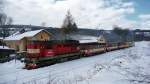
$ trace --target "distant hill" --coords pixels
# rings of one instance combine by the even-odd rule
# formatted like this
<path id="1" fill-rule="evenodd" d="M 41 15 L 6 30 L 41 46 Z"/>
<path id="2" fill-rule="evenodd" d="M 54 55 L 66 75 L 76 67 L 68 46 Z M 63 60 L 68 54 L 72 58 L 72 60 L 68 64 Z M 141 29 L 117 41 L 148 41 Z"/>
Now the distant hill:
<path id="1" fill-rule="evenodd" d="M 33 30 L 41 29 L 45 29 L 49 32 L 52 33 L 53 37 L 54 38 L 56 39 L 61 38 L 62 34 L 61 36 L 60 28 L 52 27 L 37 26 L 33 25 L 2 25 L 1 27 L 0 25 L 0 29 L 4 28 L 8 28 L 11 30 L 9 31 L 11 35 L 12 34 L 18 32 L 22 33 L 25 32 Z M 83 28 L 79 28 L 77 32 L 75 33 L 78 34 L 83 35 L 94 36 L 99 37 L 97 36 L 104 35 L 106 37 L 107 37 L 108 40 L 113 41 L 118 41 L 120 40 L 119 36 L 117 36 L 114 32 L 113 34 L 112 30 L 99 30 L 95 29 Z M 131 36 L 128 36 L 130 40 L 132 39 Z M 129 35 L 131 35 L 130 33 Z"/>

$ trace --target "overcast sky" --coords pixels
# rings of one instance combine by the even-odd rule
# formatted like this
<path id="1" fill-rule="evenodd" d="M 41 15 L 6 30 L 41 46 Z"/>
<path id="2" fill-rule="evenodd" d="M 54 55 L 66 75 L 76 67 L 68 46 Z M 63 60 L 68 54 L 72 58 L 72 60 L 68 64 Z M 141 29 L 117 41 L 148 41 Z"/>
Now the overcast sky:
<path id="1" fill-rule="evenodd" d="M 103 29 L 112 29 L 113 25 L 118 25 L 123 27 L 126 28 L 134 29 L 138 28 L 143 29 L 150 29 L 150 13 L 149 9 L 150 7 L 149 0 L 6 0 L 5 11 L 6 12 L 8 16 L 12 17 L 14 21 L 14 24 L 24 24 L 41 25 L 42 23 L 46 23 L 46 26 L 57 27 L 61 27 L 62 24 L 66 14 L 67 10 L 71 10 L 70 11 L 73 16 L 75 21 L 80 28 L 87 28 L 98 29 L 96 28 Z"/>

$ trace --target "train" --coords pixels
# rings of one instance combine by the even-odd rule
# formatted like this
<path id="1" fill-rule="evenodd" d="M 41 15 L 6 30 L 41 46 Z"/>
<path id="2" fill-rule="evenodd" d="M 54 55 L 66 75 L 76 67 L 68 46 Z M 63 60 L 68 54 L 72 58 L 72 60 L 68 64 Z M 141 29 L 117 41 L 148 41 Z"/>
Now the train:
<path id="1" fill-rule="evenodd" d="M 49 41 L 30 41 L 27 46 L 27 52 L 25 58 L 25 68 L 28 69 L 34 69 L 45 66 L 57 63 L 80 58 L 82 57 L 86 57 L 93 56 L 97 54 L 103 53 L 119 49 L 127 48 L 133 46 L 133 42 L 127 42 L 109 43 L 103 43 L 93 42 L 81 43 L 77 40 L 53 40 Z"/>

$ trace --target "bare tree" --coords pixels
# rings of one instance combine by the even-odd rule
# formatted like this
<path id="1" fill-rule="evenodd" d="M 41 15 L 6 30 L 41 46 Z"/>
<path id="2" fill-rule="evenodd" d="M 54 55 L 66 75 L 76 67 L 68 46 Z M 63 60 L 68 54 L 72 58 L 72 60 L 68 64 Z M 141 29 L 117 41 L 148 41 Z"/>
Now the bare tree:
<path id="1" fill-rule="evenodd" d="M 5 5 L 4 0 L 0 0 L 0 25 L 8 25 L 12 24 L 13 20 L 12 18 L 7 16 L 4 12 L 3 10 Z M 10 29 L 6 28 L 2 28 L 1 32 L 0 33 L 3 38 L 4 38 L 9 35 L 9 31 L 8 30 Z"/>
<path id="2" fill-rule="evenodd" d="M 12 24 L 13 21 L 12 18 L 8 17 L 7 16 L 6 14 L 2 13 L 0 15 L 0 25 L 8 25 Z M 2 33 L 3 38 L 6 38 L 4 37 L 9 36 L 9 28 L 2 28 L 1 35 Z"/>
<path id="3" fill-rule="evenodd" d="M 9 18 L 5 13 L 0 13 L 0 25 L 8 25 L 12 24 L 13 20 L 10 16 Z"/>
<path id="4" fill-rule="evenodd" d="M 4 0 L 0 0 L 0 25 L 8 25 L 12 24 L 13 20 L 12 18 L 7 16 L 4 12 L 3 10 L 4 6 Z M 9 35 L 9 29 L 7 28 L 2 28 L 0 32 L 0 34 L 3 38 L 4 40 L 5 37 Z"/>

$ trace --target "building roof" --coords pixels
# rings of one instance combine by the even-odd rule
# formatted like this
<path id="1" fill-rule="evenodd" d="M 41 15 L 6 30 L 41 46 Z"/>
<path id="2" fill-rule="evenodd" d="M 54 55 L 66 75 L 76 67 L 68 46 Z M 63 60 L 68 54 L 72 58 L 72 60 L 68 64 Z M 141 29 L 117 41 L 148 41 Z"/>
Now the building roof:
<path id="1" fill-rule="evenodd" d="M 122 42 L 122 41 L 121 37 L 112 32 L 110 33 L 105 32 L 104 34 L 103 32 L 104 39 L 105 37 L 106 42 L 110 43 L 121 42 Z"/>
<path id="2" fill-rule="evenodd" d="M 24 38 L 25 37 L 32 37 L 39 33 L 40 32 L 44 30 L 42 29 L 38 30 L 37 30 L 21 33 L 23 34 L 15 34 L 14 36 L 14 34 L 10 36 L 5 38 L 5 40 L 20 40 Z"/>
<path id="3" fill-rule="evenodd" d="M 88 35 L 81 35 L 77 34 L 79 35 L 70 35 L 70 38 L 74 40 L 79 40 L 80 43 L 86 43 L 93 42 L 97 42 L 97 37 Z"/>
<path id="4" fill-rule="evenodd" d="M 0 37 L 0 40 L 3 40 L 3 37 Z"/>
<path id="5" fill-rule="evenodd" d="M 0 45 L 0 49 L 12 49 L 10 48 L 9 47 Z"/>

